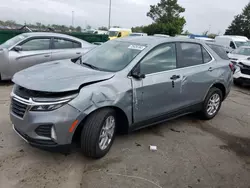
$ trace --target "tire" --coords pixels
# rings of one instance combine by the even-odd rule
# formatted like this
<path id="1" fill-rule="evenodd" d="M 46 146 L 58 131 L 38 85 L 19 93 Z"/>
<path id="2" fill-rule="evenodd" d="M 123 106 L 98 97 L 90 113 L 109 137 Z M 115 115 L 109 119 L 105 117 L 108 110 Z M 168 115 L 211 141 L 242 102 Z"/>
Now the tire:
<path id="1" fill-rule="evenodd" d="M 102 109 L 97 111 L 93 113 L 88 117 L 87 118 L 82 130 L 81 137 L 81 149 L 83 153 L 85 156 L 98 159 L 106 155 L 110 149 L 113 143 L 115 137 L 116 125 L 116 120 L 115 111 L 111 109 L 107 108 L 108 109 Z M 109 131 L 104 131 L 103 128 L 107 125 L 105 124 L 108 118 L 110 121 L 110 117 L 114 117 L 114 127 L 112 137 L 110 138 L 107 135 L 111 135 L 111 130 L 108 134 L 107 132 Z M 106 136 L 104 137 L 111 140 L 106 141 L 110 144 L 107 144 L 106 148 L 101 148 L 100 143 L 101 138 L 101 133 Z"/>
<path id="2" fill-rule="evenodd" d="M 219 111 L 221 107 L 223 97 L 222 96 L 222 91 L 219 89 L 214 87 L 210 89 L 203 103 L 201 113 L 200 111 L 201 117 L 202 119 L 207 120 L 213 119 L 217 114 Z M 209 113 L 208 110 L 208 106 L 210 102 L 210 100 L 212 97 L 213 96 L 217 96 L 219 97 L 219 101 L 218 104 L 216 103 L 218 106 L 217 108 L 214 107 L 215 112 L 213 113 Z"/>
<path id="3" fill-rule="evenodd" d="M 242 86 L 242 82 L 238 80 L 235 79 L 234 81 L 234 85 L 238 86 Z"/>

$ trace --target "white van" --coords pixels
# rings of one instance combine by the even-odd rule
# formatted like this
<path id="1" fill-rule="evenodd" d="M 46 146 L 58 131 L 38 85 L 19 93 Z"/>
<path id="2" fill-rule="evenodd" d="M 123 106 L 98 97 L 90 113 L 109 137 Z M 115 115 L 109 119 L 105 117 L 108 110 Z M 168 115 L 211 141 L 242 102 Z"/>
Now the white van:
<path id="1" fill-rule="evenodd" d="M 223 35 L 225 36 L 219 36 L 215 37 L 215 42 L 225 47 L 235 49 L 241 46 L 243 46 L 247 45 L 248 38 L 243 36 Z"/>

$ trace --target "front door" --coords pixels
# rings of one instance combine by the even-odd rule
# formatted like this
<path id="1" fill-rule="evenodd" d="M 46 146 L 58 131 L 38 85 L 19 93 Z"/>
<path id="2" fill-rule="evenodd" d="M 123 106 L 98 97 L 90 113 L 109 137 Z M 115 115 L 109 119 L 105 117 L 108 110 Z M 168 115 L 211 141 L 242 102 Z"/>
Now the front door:
<path id="1" fill-rule="evenodd" d="M 179 108 L 178 102 L 180 94 L 181 76 L 176 68 L 177 67 L 176 44 L 174 43 L 167 43 L 159 46 L 155 48 L 147 55 L 142 60 L 139 65 L 139 69 L 141 74 L 145 74 L 145 78 L 139 80 L 135 78 L 132 78 L 133 96 L 133 107 L 134 123 L 143 122 L 143 121 L 162 116 Z"/>
<path id="2" fill-rule="evenodd" d="M 30 39 L 19 45 L 23 48 L 19 51 L 15 51 L 14 49 L 10 51 L 9 51 L 10 75 L 14 75 L 15 73 L 19 71 L 38 64 L 50 61 L 51 59 L 50 40 L 52 39 L 48 38 L 33 38 L 35 39 Z"/>

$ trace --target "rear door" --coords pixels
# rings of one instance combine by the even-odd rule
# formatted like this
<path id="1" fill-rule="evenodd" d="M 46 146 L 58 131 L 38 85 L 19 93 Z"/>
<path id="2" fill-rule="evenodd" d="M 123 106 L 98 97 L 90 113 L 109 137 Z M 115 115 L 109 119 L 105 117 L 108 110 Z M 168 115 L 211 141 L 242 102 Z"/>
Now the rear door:
<path id="1" fill-rule="evenodd" d="M 84 54 L 86 50 L 82 48 L 82 44 L 79 42 L 64 38 L 55 37 L 53 38 L 52 53 L 52 60 L 56 60 L 67 59 L 75 58 L 80 56 Z"/>
<path id="2" fill-rule="evenodd" d="M 10 75 L 12 75 L 17 72 L 26 68 L 42 63 L 47 62 L 51 60 L 51 38 L 49 37 L 33 37 L 35 38 L 30 38 L 23 42 L 18 45 L 22 47 L 22 51 L 16 51 L 13 49 L 9 51 Z"/>
<path id="3" fill-rule="evenodd" d="M 139 70 L 141 74 L 145 74 L 145 78 L 139 79 L 132 78 L 133 94 L 134 101 L 133 105 L 134 113 L 134 120 L 136 123 L 166 115 L 168 113 L 178 109 L 179 105 L 180 89 L 180 85 L 181 75 L 179 75 L 179 71 L 176 69 L 177 65 L 176 44 L 174 43 L 169 43 L 158 46 L 149 52 L 141 61 L 139 65 Z"/>
<path id="4" fill-rule="evenodd" d="M 182 73 L 181 88 L 180 98 L 179 101 L 182 107 L 187 107 L 198 104 L 203 101 L 204 96 L 216 78 L 217 74 L 215 70 L 216 69 L 213 57 L 209 53 L 201 44 L 196 43 L 180 42 L 178 45 L 178 51 L 180 55 L 180 60 L 178 66 Z"/>

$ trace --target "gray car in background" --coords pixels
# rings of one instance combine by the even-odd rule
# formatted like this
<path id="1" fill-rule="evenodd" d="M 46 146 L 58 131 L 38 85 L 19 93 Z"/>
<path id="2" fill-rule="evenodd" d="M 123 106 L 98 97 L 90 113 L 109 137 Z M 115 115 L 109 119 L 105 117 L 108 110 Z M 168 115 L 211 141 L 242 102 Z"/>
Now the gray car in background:
<path id="1" fill-rule="evenodd" d="M 82 55 L 90 50 L 96 46 L 77 38 L 62 34 L 55 33 L 41 32 L 32 32 L 18 35 L 11 39 L 0 45 L 0 80 L 7 80 L 11 79 L 14 74 L 19 71 L 37 64 L 55 60 L 59 60 L 78 57 Z"/>
<path id="2" fill-rule="evenodd" d="M 47 149 L 68 148 L 72 142 L 78 141 L 84 154 L 89 157 L 98 158 L 103 157 L 109 150 L 114 140 L 115 132 L 120 131 L 132 131 L 190 113 L 199 112 L 202 118 L 211 119 L 217 114 L 223 101 L 227 96 L 232 85 L 233 65 L 228 59 L 226 52 L 218 46 L 208 45 L 201 41 L 190 39 L 151 37 L 126 37 L 109 41 L 89 52 L 73 62 L 69 60 L 55 61 L 31 67 L 14 75 L 13 80 L 15 85 L 11 94 L 10 116 L 15 132 L 33 146 Z"/>

